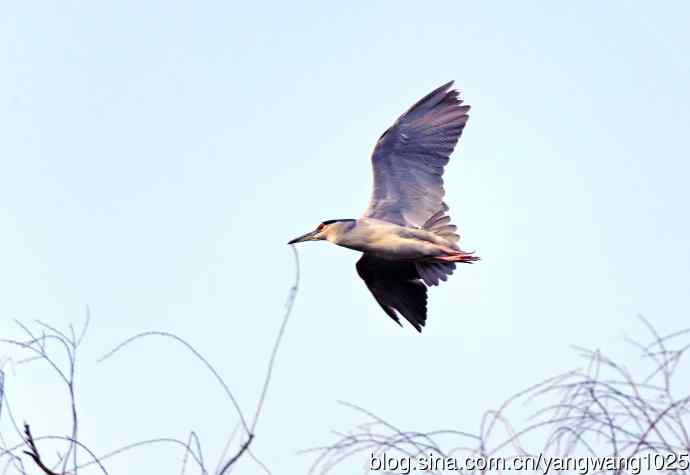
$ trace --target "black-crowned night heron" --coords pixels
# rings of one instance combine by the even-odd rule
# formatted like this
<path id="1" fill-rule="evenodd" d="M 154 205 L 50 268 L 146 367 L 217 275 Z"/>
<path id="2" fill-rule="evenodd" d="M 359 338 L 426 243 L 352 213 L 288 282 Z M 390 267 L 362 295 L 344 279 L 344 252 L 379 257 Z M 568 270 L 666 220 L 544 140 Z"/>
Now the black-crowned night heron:
<path id="1" fill-rule="evenodd" d="M 335 219 L 322 222 L 316 229 L 287 243 L 292 244 L 307 241 L 327 240 L 337 245 L 364 252 L 356 265 L 358 273 L 384 311 L 400 325 L 397 311 L 420 332 L 426 321 L 427 285 L 433 286 L 446 279 L 454 271 L 456 262 L 471 263 L 479 259 L 470 252 L 462 251 L 458 245 L 459 236 L 446 213 L 449 209 L 444 202 L 443 171 L 468 119 L 469 105 L 463 105 L 456 90 L 451 90 L 452 81 L 428 94 L 409 109 L 379 138 L 372 155 L 374 182 L 373 193 L 367 209 L 359 219 Z"/>

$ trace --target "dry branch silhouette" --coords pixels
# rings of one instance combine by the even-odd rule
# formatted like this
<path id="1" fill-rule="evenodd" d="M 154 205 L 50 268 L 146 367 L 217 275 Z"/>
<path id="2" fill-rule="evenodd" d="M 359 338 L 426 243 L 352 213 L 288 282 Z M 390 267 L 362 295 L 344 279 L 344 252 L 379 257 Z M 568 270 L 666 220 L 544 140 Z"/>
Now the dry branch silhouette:
<path id="1" fill-rule="evenodd" d="M 326 474 L 355 456 L 360 462 L 384 454 L 394 457 L 455 457 L 462 460 L 461 455 L 479 458 L 501 457 L 506 460 L 527 455 L 559 457 L 586 456 L 629 458 L 646 454 L 686 454 L 690 451 L 689 422 L 690 388 L 680 387 L 680 396 L 673 384 L 678 365 L 690 346 L 690 329 L 661 336 L 646 319 L 640 317 L 652 339 L 646 344 L 628 340 L 652 366 L 650 372 L 634 373 L 610 356 L 598 350 L 575 347 L 587 364 L 585 368 L 567 372 L 530 387 L 509 398 L 499 409 L 486 412 L 476 433 L 448 429 L 427 432 L 402 430 L 371 412 L 351 403 L 340 403 L 363 416 L 366 421 L 344 433 L 336 433 L 336 442 L 301 452 L 315 455 L 310 473 Z M 510 420 L 508 409 L 520 402 L 540 406 L 524 424 L 518 425 Z M 687 467 L 678 464 L 674 473 L 688 472 Z M 443 473 L 432 469 L 418 473 Z M 474 471 L 503 471 L 499 468 Z"/>
<path id="2" fill-rule="evenodd" d="M 4 463 L 3 475 L 12 469 L 19 474 L 29 473 L 21 455 L 28 457 L 36 467 L 46 475 L 77 475 L 82 468 L 97 466 L 103 473 L 108 474 L 103 462 L 131 450 L 158 444 L 176 445 L 183 448 L 182 474 L 186 473 L 188 463 L 192 460 L 203 475 L 211 473 L 206 466 L 198 434 L 192 431 L 186 441 L 173 438 L 158 438 L 135 442 L 103 454 L 95 455 L 78 437 L 79 413 L 75 397 L 77 356 L 78 350 L 87 332 L 90 320 L 90 313 L 87 308 L 86 321 L 78 333 L 71 324 L 67 333 L 40 321 L 35 322 L 37 329 L 33 331 L 21 322 L 16 322 L 27 337 L 23 340 L 0 339 L 0 342 L 19 349 L 23 357 L 16 365 L 44 362 L 57 375 L 67 390 L 71 417 L 70 436 L 52 435 L 34 436 L 29 424 L 25 422 L 21 430 L 5 396 L 5 375 L 0 367 L 0 416 L 6 414 L 14 434 L 0 434 L 0 463 Z M 230 437 L 213 474 L 222 475 L 230 472 L 237 462 L 247 455 L 269 474 L 270 470 L 251 453 L 250 447 L 255 437 L 255 431 L 265 403 L 277 358 L 278 352 L 284 336 L 298 291 L 300 276 L 299 257 L 293 245 L 292 249 L 295 268 L 294 281 L 289 293 L 280 327 L 270 354 L 266 372 L 252 420 L 247 420 L 228 384 L 210 362 L 192 345 L 180 337 L 171 333 L 157 331 L 143 332 L 127 339 L 100 358 L 101 362 L 112 357 L 134 342 L 151 337 L 162 337 L 180 344 L 204 365 L 222 387 L 239 419 L 239 427 L 244 430 L 245 439 L 234 453 L 228 455 L 228 449 L 234 437 Z M 67 445 L 58 455 L 56 461 L 50 464 L 39 450 L 39 441 L 63 441 Z M 67 364 L 60 364 L 60 351 L 67 355 Z M 80 459 L 79 451 L 88 454 L 89 460 Z M 19 441 L 15 443 L 8 442 L 12 435 L 18 436 Z"/>
<path id="3" fill-rule="evenodd" d="M 650 336 L 648 343 L 628 340 L 650 366 L 649 372 L 632 371 L 605 352 L 574 347 L 586 363 L 585 368 L 568 371 L 531 386 L 511 396 L 498 409 L 486 411 L 476 432 L 448 429 L 425 431 L 406 430 L 355 404 L 340 402 L 365 420 L 348 431 L 335 433 L 335 442 L 303 451 L 314 457 L 310 473 L 324 474 L 346 464 L 370 460 L 364 455 L 410 457 L 501 457 L 505 459 L 538 454 L 562 457 L 577 455 L 628 457 L 645 454 L 676 454 L 690 452 L 690 430 L 688 426 L 690 390 L 676 384 L 679 366 L 690 347 L 690 328 L 661 336 L 646 319 L 640 318 Z M 101 357 L 100 361 L 108 360 L 139 340 L 163 338 L 182 346 L 212 374 L 226 395 L 237 423 L 212 471 L 206 464 L 200 435 L 191 430 L 186 439 L 156 438 L 131 443 L 105 453 L 95 454 L 79 436 L 79 413 L 76 401 L 77 356 L 91 319 L 88 310 L 85 323 L 78 332 L 72 325 L 67 333 L 38 320 L 32 329 L 17 321 L 25 339 L 0 341 L 18 350 L 23 359 L 4 361 L 15 367 L 30 364 L 45 364 L 57 376 L 67 394 L 70 419 L 69 435 L 34 435 L 32 429 L 41 428 L 41 421 L 18 422 L 7 396 L 8 373 L 0 366 L 0 415 L 10 426 L 8 433 L 0 432 L 0 474 L 11 473 L 28 474 L 33 466 L 46 475 L 75 475 L 88 466 L 108 475 L 106 462 L 129 451 L 159 445 L 167 445 L 183 449 L 181 473 L 185 474 L 192 466 L 204 474 L 224 475 L 230 473 L 241 459 L 251 459 L 268 474 L 272 472 L 251 451 L 261 413 L 268 396 L 273 372 L 299 287 L 300 272 L 297 251 L 292 247 L 295 263 L 295 276 L 269 359 L 253 416 L 247 417 L 222 376 L 198 349 L 177 335 L 159 331 L 144 332 L 129 338 Z M 510 414 L 510 409 L 519 404 L 537 406 L 526 422 L 516 423 Z M 60 452 L 47 458 L 40 446 L 49 442 L 62 444 Z M 60 387 L 45 387 L 50 391 L 60 391 Z M 442 473 L 439 469 L 419 473 Z M 487 469 L 479 472 L 499 471 Z"/>

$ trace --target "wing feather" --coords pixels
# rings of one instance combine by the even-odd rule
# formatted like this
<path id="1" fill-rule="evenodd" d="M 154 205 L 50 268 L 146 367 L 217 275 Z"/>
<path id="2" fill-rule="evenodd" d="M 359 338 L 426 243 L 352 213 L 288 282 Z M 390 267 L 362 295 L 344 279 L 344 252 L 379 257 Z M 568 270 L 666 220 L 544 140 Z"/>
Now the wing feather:
<path id="1" fill-rule="evenodd" d="M 364 253 L 356 265 L 359 276 L 363 279 L 371 293 L 382 308 L 396 323 L 401 324 L 397 314 L 401 314 L 420 333 L 426 321 L 427 311 L 427 288 L 421 280 L 415 264 L 411 262 L 390 261 L 378 258 Z"/>
<path id="2" fill-rule="evenodd" d="M 433 91 L 418 101 L 383 134 L 377 143 L 372 156 L 374 187 L 370 203 L 363 216 L 384 220 L 405 226 L 420 226 L 443 206 L 444 189 L 442 175 L 451 154 L 461 135 L 469 116 L 470 105 L 463 105 L 457 90 L 449 90 L 452 85 L 452 81 Z"/>

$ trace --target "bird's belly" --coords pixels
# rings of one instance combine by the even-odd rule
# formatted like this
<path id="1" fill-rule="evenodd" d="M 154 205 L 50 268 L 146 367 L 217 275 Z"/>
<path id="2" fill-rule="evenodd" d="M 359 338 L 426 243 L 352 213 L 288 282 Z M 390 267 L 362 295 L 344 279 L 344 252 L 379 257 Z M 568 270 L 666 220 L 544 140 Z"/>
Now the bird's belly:
<path id="1" fill-rule="evenodd" d="M 395 260 L 414 260 L 437 255 L 439 254 L 439 250 L 434 244 L 416 240 L 396 236 L 375 240 L 367 243 L 358 250 L 371 254 L 384 259 Z"/>

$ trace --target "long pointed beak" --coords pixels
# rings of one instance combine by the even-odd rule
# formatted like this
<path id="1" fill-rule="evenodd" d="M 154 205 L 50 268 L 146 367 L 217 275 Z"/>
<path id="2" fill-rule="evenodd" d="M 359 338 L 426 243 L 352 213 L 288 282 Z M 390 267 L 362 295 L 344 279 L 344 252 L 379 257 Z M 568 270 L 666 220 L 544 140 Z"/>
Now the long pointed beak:
<path id="1" fill-rule="evenodd" d="M 289 245 L 307 241 L 316 240 L 315 238 L 318 233 L 319 232 L 315 230 L 305 234 L 288 242 Z"/>

